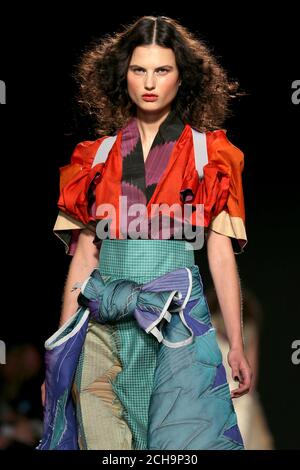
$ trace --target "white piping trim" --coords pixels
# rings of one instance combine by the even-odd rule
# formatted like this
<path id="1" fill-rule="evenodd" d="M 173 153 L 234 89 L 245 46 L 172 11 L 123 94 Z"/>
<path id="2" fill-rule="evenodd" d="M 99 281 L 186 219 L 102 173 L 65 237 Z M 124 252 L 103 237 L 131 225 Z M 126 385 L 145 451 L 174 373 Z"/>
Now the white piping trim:
<path id="1" fill-rule="evenodd" d="M 188 325 L 184 317 L 183 311 L 189 301 L 192 289 L 192 274 L 190 270 L 190 269 L 185 267 L 188 273 L 189 284 L 187 294 L 181 307 L 179 313 L 180 319 L 181 317 L 182 322 L 190 332 L 191 336 L 185 340 L 177 342 L 171 342 L 163 338 L 162 343 L 171 348 L 178 348 L 192 343 L 194 339 L 194 335 L 193 331 Z M 159 325 L 161 331 L 162 327 L 162 324 Z"/>
<path id="2" fill-rule="evenodd" d="M 191 336 L 185 340 L 184 340 L 177 342 L 171 342 L 163 338 L 162 342 L 167 346 L 172 348 L 176 348 L 184 346 L 192 343 L 194 339 L 194 335 L 193 331 L 187 324 L 184 317 L 182 309 L 179 313 L 181 319 L 183 323 L 186 327 L 191 333 Z"/>
<path id="3" fill-rule="evenodd" d="M 156 327 L 150 332 L 157 338 L 158 342 L 162 342 L 163 341 L 163 337 L 161 332 L 159 331 L 157 327 Z"/>
<path id="4" fill-rule="evenodd" d="M 85 310 L 82 317 L 78 323 L 72 331 L 65 336 L 61 338 L 57 341 L 55 343 L 55 339 L 62 334 L 78 315 L 79 311 L 83 308 L 81 306 L 61 328 L 56 331 L 51 337 L 47 339 L 44 345 L 46 350 L 51 350 L 60 345 L 64 343 L 78 332 L 88 317 L 90 312 L 89 313 L 89 309 L 85 309 Z"/>
<path id="5" fill-rule="evenodd" d="M 171 315 L 169 311 L 167 310 L 165 314 L 164 319 L 169 322 L 171 321 Z"/>
<path id="6" fill-rule="evenodd" d="M 148 333 L 163 319 L 174 296 L 174 295 L 177 291 L 175 290 L 171 292 L 162 310 L 159 316 L 145 331 Z"/>
<path id="7" fill-rule="evenodd" d="M 192 274 L 190 269 L 185 267 L 188 273 L 189 285 L 187 294 L 182 305 L 182 309 L 184 309 L 190 298 L 191 293 L 192 289 Z"/>

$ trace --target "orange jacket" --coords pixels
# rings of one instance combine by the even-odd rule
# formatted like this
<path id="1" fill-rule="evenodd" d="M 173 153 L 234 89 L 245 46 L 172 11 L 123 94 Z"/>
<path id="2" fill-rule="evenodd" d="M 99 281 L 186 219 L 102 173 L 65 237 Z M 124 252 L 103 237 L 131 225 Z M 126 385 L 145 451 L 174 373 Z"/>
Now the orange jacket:
<path id="1" fill-rule="evenodd" d="M 238 240 L 241 251 L 246 244 L 247 240 L 245 228 L 245 212 L 242 179 L 242 173 L 244 166 L 244 153 L 231 143 L 226 136 L 226 130 L 207 131 L 206 135 L 208 156 L 208 162 L 203 169 L 204 177 L 200 180 L 195 165 L 192 134 L 190 125 L 186 124 L 184 129 L 174 147 L 167 166 L 147 206 L 149 216 L 152 204 L 166 204 L 170 206 L 175 203 L 182 205 L 186 203 L 194 205 L 199 204 L 204 204 L 204 219 L 200 222 L 202 226 L 209 227 L 218 232 Z M 90 213 L 88 201 L 88 192 L 91 185 L 95 184 L 96 208 L 101 204 L 112 204 L 116 212 L 116 220 L 112 222 L 111 233 L 115 233 L 116 238 L 122 238 L 119 228 L 119 196 L 121 196 L 122 161 L 120 147 L 123 130 L 119 130 L 116 140 L 105 163 L 98 163 L 92 168 L 93 161 L 100 144 L 107 137 L 102 137 L 94 141 L 85 141 L 77 145 L 73 153 L 69 164 L 60 168 L 60 193 L 58 204 L 60 210 L 83 224 L 87 224 L 95 219 Z M 193 212 L 189 221 L 194 225 L 200 225 Z M 106 217 L 96 215 L 96 221 Z"/>

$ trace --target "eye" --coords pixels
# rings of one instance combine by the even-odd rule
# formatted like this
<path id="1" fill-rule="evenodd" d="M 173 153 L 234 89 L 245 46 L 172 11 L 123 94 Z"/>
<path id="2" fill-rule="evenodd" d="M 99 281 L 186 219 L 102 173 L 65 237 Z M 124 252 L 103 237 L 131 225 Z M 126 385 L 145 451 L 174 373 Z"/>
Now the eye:
<path id="1" fill-rule="evenodd" d="M 132 69 L 134 73 L 142 74 L 144 71 L 144 69 L 137 67 Z"/>
<path id="2" fill-rule="evenodd" d="M 170 70 L 166 68 L 159 68 L 161 69 L 157 69 L 157 72 L 161 74 L 164 74 Z"/>

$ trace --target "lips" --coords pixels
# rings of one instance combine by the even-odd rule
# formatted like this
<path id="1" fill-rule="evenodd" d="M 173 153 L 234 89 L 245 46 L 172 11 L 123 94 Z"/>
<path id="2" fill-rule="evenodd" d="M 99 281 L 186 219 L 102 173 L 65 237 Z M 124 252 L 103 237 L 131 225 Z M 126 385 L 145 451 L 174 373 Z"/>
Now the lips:
<path id="1" fill-rule="evenodd" d="M 153 102 L 157 100 L 158 98 L 158 96 L 156 95 L 143 95 L 142 97 L 144 101 L 149 102 Z"/>

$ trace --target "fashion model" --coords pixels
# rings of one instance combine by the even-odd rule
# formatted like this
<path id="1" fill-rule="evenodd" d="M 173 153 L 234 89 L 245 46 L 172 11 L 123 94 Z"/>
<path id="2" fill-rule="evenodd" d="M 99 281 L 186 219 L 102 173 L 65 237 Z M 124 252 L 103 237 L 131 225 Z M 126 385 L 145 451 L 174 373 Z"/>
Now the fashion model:
<path id="1" fill-rule="evenodd" d="M 78 143 L 69 163 L 60 169 L 59 213 L 53 230 L 65 244 L 66 252 L 72 256 L 65 287 L 59 328 L 46 342 L 46 378 L 42 387 L 44 404 L 44 435 L 37 449 L 181 449 L 217 449 L 240 450 L 245 448 L 232 402 L 249 391 L 252 373 L 244 351 L 241 311 L 241 293 L 235 255 L 242 252 L 247 242 L 242 177 L 244 153 L 230 142 L 222 125 L 227 115 L 229 100 L 236 93 L 237 85 L 230 83 L 226 73 L 204 43 L 176 20 L 163 16 L 144 16 L 117 33 L 107 36 L 85 53 L 77 68 L 80 95 L 78 99 L 94 119 L 99 138 Z M 204 290 L 199 268 L 195 263 L 195 250 L 201 247 L 207 243 L 208 262 L 224 320 L 230 346 L 228 358 L 232 376 L 238 383 L 234 390 L 230 390 Z"/>

